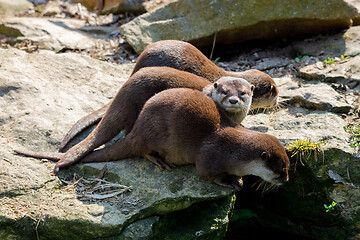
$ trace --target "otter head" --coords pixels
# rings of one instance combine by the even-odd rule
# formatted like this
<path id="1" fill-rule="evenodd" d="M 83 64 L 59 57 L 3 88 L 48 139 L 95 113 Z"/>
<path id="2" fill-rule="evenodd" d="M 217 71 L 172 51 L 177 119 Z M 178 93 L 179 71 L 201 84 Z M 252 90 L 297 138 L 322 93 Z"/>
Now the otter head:
<path id="1" fill-rule="evenodd" d="M 255 87 L 247 81 L 241 78 L 233 77 L 229 77 L 228 76 L 219 78 L 214 84 L 208 86 L 203 89 L 203 93 L 210 97 L 224 109 L 228 112 L 234 115 L 238 115 L 234 120 L 238 123 L 242 121 L 247 114 L 250 108 L 252 100 L 253 91 Z"/>
<path id="2" fill-rule="evenodd" d="M 273 81 L 264 82 L 260 84 L 258 84 L 254 90 L 253 95 L 252 109 L 257 108 L 272 108 L 276 106 L 278 102 L 278 94 L 279 92 L 277 87 L 274 81 L 272 80 Z"/>
<path id="3" fill-rule="evenodd" d="M 232 173 L 238 176 L 253 175 L 257 176 L 270 183 L 277 185 L 282 185 L 288 181 L 289 159 L 284 148 L 278 139 L 268 134 L 251 131 L 247 135 L 243 135 L 236 141 L 241 142 L 242 146 L 238 156 L 238 166 L 233 168 L 234 172 Z"/>

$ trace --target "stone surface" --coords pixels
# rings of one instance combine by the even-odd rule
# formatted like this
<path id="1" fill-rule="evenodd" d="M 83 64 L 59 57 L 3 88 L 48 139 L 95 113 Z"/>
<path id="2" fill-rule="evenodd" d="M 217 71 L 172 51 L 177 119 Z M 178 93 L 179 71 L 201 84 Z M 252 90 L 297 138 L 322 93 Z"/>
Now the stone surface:
<path id="1" fill-rule="evenodd" d="M 235 202 L 235 197 L 232 196 L 227 197 L 212 201 L 207 201 L 194 204 L 190 207 L 182 211 L 173 212 L 159 217 L 155 216 L 140 220 L 130 225 L 124 230 L 119 239 L 188 239 L 223 239 L 225 234 L 233 206 Z"/>
<path id="2" fill-rule="evenodd" d="M 173 39 L 189 41 L 198 46 L 211 46 L 216 32 L 216 42 L 220 44 L 234 43 L 252 39 L 277 38 L 293 36 L 299 34 L 313 34 L 330 30 L 349 27 L 351 23 L 351 18 L 357 14 L 356 10 L 348 5 L 343 0 L 328 0 L 300 2 L 294 0 L 285 2 L 277 0 L 268 1 L 262 0 L 243 1 L 229 0 L 225 5 L 223 1 L 184 0 L 173 2 L 152 12 L 147 13 L 136 18 L 130 22 L 121 26 L 120 31 L 126 38 L 129 44 L 139 53 L 149 44 L 160 40 L 169 39 Z"/>
<path id="3" fill-rule="evenodd" d="M 346 103 L 345 99 L 329 85 L 324 83 L 305 83 L 301 84 L 292 80 L 291 78 L 285 78 L 276 79 L 276 82 L 279 88 L 279 95 L 282 99 L 282 103 L 295 105 L 303 107 L 310 109 L 321 110 L 325 110 L 340 113 L 346 113 L 350 111 L 353 105 Z"/>
<path id="4" fill-rule="evenodd" d="M 33 6 L 29 1 L 25 0 L 0 0 L 0 16 L 12 16 L 21 12 L 25 11 Z"/>
<path id="5" fill-rule="evenodd" d="M 326 59 L 328 57 L 340 57 L 341 55 L 348 56 L 355 56 L 360 54 L 360 50 L 359 46 L 360 42 L 360 26 L 355 26 L 348 29 L 335 34 L 327 35 L 321 35 L 310 38 L 303 41 L 294 42 L 293 47 L 299 56 L 304 56 L 308 55 L 313 56 L 321 56 Z"/>
<path id="6" fill-rule="evenodd" d="M 359 220 L 360 175 L 359 154 L 349 147 L 349 135 L 344 129 L 350 118 L 357 114 L 355 108 L 346 114 L 336 114 L 356 105 L 350 99 L 355 90 L 350 88 L 345 95 L 341 89 L 333 90 L 338 85 L 309 78 L 290 76 L 274 79 L 279 86 L 282 109 L 264 113 L 255 113 L 247 117 L 243 123 L 246 128 L 269 133 L 277 137 L 287 146 L 300 139 L 311 139 L 314 143 L 322 142 L 322 149 L 314 159 L 314 154 L 291 157 L 290 182 L 276 190 L 268 185 L 259 186 L 258 178 L 244 177 L 244 191 L 238 192 L 235 212 L 230 211 L 235 203 L 232 193 L 202 180 L 197 174 L 193 166 L 178 167 L 172 172 L 162 172 L 144 159 L 132 159 L 107 164 L 108 172 L 101 178 L 108 184 L 115 184 L 117 192 L 123 189 L 117 185 L 131 186 L 132 190 L 99 200 L 94 199 L 104 196 L 88 188 L 95 186 L 94 177 L 99 176 L 105 164 L 78 164 L 55 177 L 50 174 L 54 163 L 14 155 L 11 149 L 18 148 L 32 150 L 55 151 L 65 133 L 78 119 L 108 102 L 132 72 L 133 64 L 114 65 L 71 53 L 59 54 L 44 50 L 36 51 L 30 54 L 12 48 L 0 50 L 0 130 L 0 239 L 39 239 L 90 239 L 101 238 L 114 240 L 127 239 L 222 239 L 230 220 L 229 228 L 235 237 L 242 236 L 244 228 L 251 231 L 256 225 L 261 233 L 264 229 L 276 229 L 275 234 L 290 232 L 297 235 L 317 239 L 358 239 L 360 235 Z M 314 76 L 324 70 L 330 75 L 332 69 L 342 73 L 342 78 L 328 79 L 332 82 L 349 82 L 348 76 L 357 72 L 358 50 L 356 28 L 350 28 L 347 32 L 352 38 L 343 38 L 345 32 L 325 37 L 326 42 L 316 48 L 325 48 L 324 52 L 315 51 L 314 56 L 302 61 L 299 67 L 314 63 Z M 262 69 L 279 69 L 292 67 L 296 65 L 291 55 L 285 55 L 279 47 L 269 52 L 254 51 L 255 60 L 243 55 L 239 56 L 255 66 Z M 337 52 L 330 49 L 342 49 L 327 47 L 332 42 L 328 39 L 342 37 L 346 43 L 344 52 L 353 52 L 348 59 L 341 59 Z M 326 64 L 318 59 L 333 54 L 338 60 L 332 64 Z M 334 211 L 327 213 L 323 205 L 336 201 L 337 205 Z M 303 49 L 310 48 L 322 39 L 304 42 Z M 340 71 L 348 63 L 355 64 L 347 74 Z M 237 71 L 238 62 L 233 61 L 234 68 L 229 70 Z M 86 29 L 74 23 L 73 29 Z M 80 141 L 89 131 L 75 140 Z"/>
<path id="7" fill-rule="evenodd" d="M 353 22 L 353 25 L 360 25 L 360 2 L 357 0 L 346 0 L 347 3 L 351 5 L 357 9 L 357 13 L 355 17 L 352 18 Z"/>
<path id="8" fill-rule="evenodd" d="M 103 5 L 103 6 L 100 13 L 102 14 L 117 13 L 123 13 L 127 12 L 136 13 L 141 13 L 145 12 L 145 9 L 143 5 L 144 0 L 104 0 Z M 86 7 L 89 11 L 93 11 L 99 8 L 101 6 L 97 6 L 98 2 L 95 0 L 75 0 L 74 2 L 80 3 Z"/>
<path id="9" fill-rule="evenodd" d="M 288 110 L 282 110 L 269 114 L 257 114 L 246 117 L 242 123 L 246 127 L 255 130 L 268 133 L 273 135 L 280 139 L 285 145 L 288 145 L 295 140 L 304 139 L 308 138 L 316 142 L 323 141 L 326 146 L 330 146 L 342 149 L 347 152 L 351 152 L 351 148 L 347 145 L 349 137 L 349 134 L 345 132 L 343 127 L 346 126 L 346 122 L 339 116 L 333 113 L 322 111 L 312 112 L 314 111 L 307 112 L 300 108 L 294 108 L 292 107 Z"/>
<path id="10" fill-rule="evenodd" d="M 262 201 L 255 203 L 252 207 L 250 220 L 248 214 L 240 218 L 243 222 L 245 217 L 249 222 L 254 221 L 265 226 L 272 227 L 304 236 L 319 239 L 357 239 L 360 235 L 359 215 L 360 203 L 356 200 L 360 195 L 360 159 L 354 154 L 354 150 L 349 145 L 349 134 L 345 132 L 344 128 L 347 124 L 339 115 L 330 112 L 306 111 L 302 108 L 288 107 L 288 110 L 282 110 L 268 114 L 258 114 L 249 116 L 242 122 L 244 126 L 251 129 L 268 133 L 277 137 L 287 146 L 296 141 L 309 139 L 315 143 L 321 142 L 321 150 L 317 153 L 312 151 L 306 154 L 302 150 L 303 156 L 296 155 L 291 158 L 290 177 L 290 182 L 279 189 L 275 192 L 261 197 Z M 328 204 L 334 200 L 337 204 L 337 208 L 330 214 L 325 211 L 324 204 Z M 248 181 L 244 178 L 244 184 Z"/>
<path id="11" fill-rule="evenodd" d="M 8 37 L 16 38 L 16 40 L 28 39 L 39 44 L 43 48 L 54 50 L 58 52 L 65 49 L 86 49 L 95 46 L 96 42 L 94 39 L 88 36 L 83 32 L 79 30 L 81 28 L 85 26 L 85 21 L 81 20 L 73 19 L 39 18 L 10 18 L 6 19 L 0 20 L 0 33 Z"/>
<path id="12" fill-rule="evenodd" d="M 197 202 L 215 199 L 223 199 L 223 205 L 217 212 L 213 207 L 210 213 L 204 212 L 198 215 L 204 220 L 198 230 L 217 239 L 224 235 L 228 221 L 228 214 L 233 203 L 231 197 L 233 190 L 214 185 L 202 179 L 197 173 L 194 166 L 185 166 L 176 168 L 171 172 L 161 171 L 153 164 L 143 159 L 130 159 L 117 162 L 107 163 L 108 171 L 103 177 L 107 184 L 117 185 L 116 191 L 121 191 L 119 184 L 132 188 L 99 201 L 99 194 L 88 187 L 104 167 L 104 163 L 94 164 L 80 164 L 61 172 L 58 177 L 50 175 L 54 163 L 19 156 L 12 153 L 12 149 L 17 148 L 47 151 L 55 151 L 66 132 L 80 117 L 108 102 L 128 77 L 134 64 L 115 65 L 72 53 L 57 54 L 44 50 L 30 54 L 13 48 L 0 50 L 0 106 L 2 110 L 0 114 L 0 166 L 0 223 L 1 227 L 0 236 L 20 236 L 24 239 L 35 239 L 37 234 L 43 239 L 75 239 L 115 238 L 129 225 L 143 219 L 154 216 L 155 222 L 161 223 L 163 217 L 157 217 L 187 208 Z M 131 235 L 133 227 L 129 226 L 124 234 Z M 151 228 L 146 228 L 142 234 L 151 233 Z M 212 227 L 219 217 L 218 228 Z M 214 213 L 214 218 L 204 218 Z M 74 184 L 74 178 L 79 180 Z"/>
<path id="13" fill-rule="evenodd" d="M 299 76 L 306 79 L 311 80 L 318 80 L 326 82 L 333 82 L 347 84 L 351 87 L 357 86 L 360 81 L 360 68 L 359 64 L 360 56 L 356 56 L 356 57 L 344 60 L 338 59 L 336 63 L 331 64 L 327 64 L 320 62 L 301 68 L 299 72 Z"/>
<path id="14" fill-rule="evenodd" d="M 15 49 L 5 50 L 0 48 L 0 103 L 2 111 L 0 113 L 0 131 L 2 150 L 2 164 L 1 171 L 7 173 L 0 176 L 1 192 L 13 195 L 21 194 L 27 189 L 37 188 L 54 179 L 49 173 L 48 165 L 39 161 L 23 161 L 19 158 L 13 156 L 9 142 L 18 141 L 23 142 L 25 147 L 56 151 L 56 146 L 69 128 L 80 118 L 89 112 L 98 108 L 109 101 L 113 97 L 120 86 L 128 77 L 132 70 L 133 64 L 124 65 L 120 68 L 114 65 L 72 53 L 58 54 L 46 50 L 31 54 Z M 96 87 L 98 96 L 94 98 Z M 29 129 L 29 135 L 24 134 Z M 2 184 L 7 180 L 9 184 Z M 50 145 L 44 145 L 47 141 Z M 28 140 L 33 140 L 32 144 Z M 54 116 L 58 117 L 57 121 Z"/>

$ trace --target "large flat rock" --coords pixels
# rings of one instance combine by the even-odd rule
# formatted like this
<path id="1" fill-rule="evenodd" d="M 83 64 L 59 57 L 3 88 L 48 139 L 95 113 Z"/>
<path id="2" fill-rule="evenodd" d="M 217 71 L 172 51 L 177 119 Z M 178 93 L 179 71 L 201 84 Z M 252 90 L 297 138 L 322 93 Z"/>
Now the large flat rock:
<path id="1" fill-rule="evenodd" d="M 351 25 L 351 18 L 357 14 L 356 8 L 352 7 L 342 0 L 298 1 L 262 0 L 240 1 L 232 0 L 224 2 L 223 1 L 201 0 L 185 0 L 183 1 L 176 1 L 154 11 L 141 15 L 130 22 L 121 26 L 120 30 L 130 45 L 139 53 L 149 44 L 160 40 L 171 39 L 182 40 L 191 42 L 198 46 L 207 46 L 211 45 L 216 33 L 216 43 L 224 44 L 241 42 L 252 39 L 263 39 L 287 37 L 302 34 L 314 34 L 331 30 L 345 28 Z"/>
<path id="2" fill-rule="evenodd" d="M 33 7 L 33 4 L 30 2 L 26 0 L 10 0 L 12 1 L 6 0 L 0 0 L 0 16 L 12 16 L 19 13 L 27 10 L 32 7 Z"/>
<path id="3" fill-rule="evenodd" d="M 22 17 L 23 18 L 13 17 L 11 18 L 7 18 L 0 20 L 0 34 L 4 35 L 8 37 L 16 38 L 16 40 L 21 40 L 25 39 L 30 40 L 38 44 L 43 48 L 53 50 L 58 52 L 62 50 L 71 49 L 87 49 L 95 46 L 96 40 L 84 32 L 79 29 L 84 27 L 86 22 L 84 20 L 72 19 L 42 18 Z"/>
<path id="4" fill-rule="evenodd" d="M 20 156 L 12 153 L 13 148 L 47 151 L 56 151 L 61 140 L 73 123 L 86 114 L 110 101 L 122 84 L 130 75 L 133 64 L 117 65 L 100 61 L 73 53 L 57 54 L 51 51 L 43 50 L 29 54 L 23 51 L 12 49 L 0 49 L 0 132 L 0 225 L 5 227 L 0 228 L 0 238 L 9 236 L 18 239 L 34 239 L 38 233 L 41 239 L 84 239 L 107 238 L 119 236 L 126 227 L 131 224 L 144 226 L 140 220 L 147 217 L 157 222 L 162 220 L 167 214 L 190 207 L 194 203 L 217 199 L 224 204 L 216 209 L 212 208 L 213 219 L 205 219 L 206 214 L 202 216 L 198 231 L 204 234 L 224 235 L 228 220 L 228 215 L 232 205 L 232 190 L 211 184 L 200 177 L 193 166 L 178 167 L 171 172 L 161 171 L 153 164 L 143 159 L 132 159 L 116 162 L 107 163 L 108 170 L 98 185 L 96 179 L 106 163 L 90 164 L 80 164 L 61 172 L 58 177 L 51 174 L 54 164 L 50 162 Z M 211 228 L 217 218 L 225 220 L 218 224 L 218 228 Z M 112 189 L 111 195 L 104 195 L 108 188 Z M 34 231 L 38 222 L 37 233 Z M 132 231 L 131 226 L 126 232 Z"/>

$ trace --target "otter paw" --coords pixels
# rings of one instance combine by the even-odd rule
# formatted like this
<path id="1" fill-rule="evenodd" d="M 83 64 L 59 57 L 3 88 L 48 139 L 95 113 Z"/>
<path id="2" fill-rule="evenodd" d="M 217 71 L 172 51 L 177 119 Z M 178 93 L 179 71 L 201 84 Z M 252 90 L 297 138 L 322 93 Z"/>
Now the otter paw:
<path id="1" fill-rule="evenodd" d="M 166 162 L 166 161 L 158 157 L 152 156 L 154 155 L 147 154 L 143 156 L 145 157 L 144 158 L 148 160 L 153 163 L 161 169 L 159 170 L 163 170 L 164 168 L 169 171 L 172 171 L 172 167 L 173 169 L 175 166 L 174 164 Z"/>
<path id="2" fill-rule="evenodd" d="M 217 178 L 214 179 L 213 182 L 218 185 L 226 187 L 236 189 L 234 190 L 238 191 L 242 190 L 243 186 L 243 183 L 242 178 L 234 175 L 224 175 L 226 176 L 221 176 Z"/>

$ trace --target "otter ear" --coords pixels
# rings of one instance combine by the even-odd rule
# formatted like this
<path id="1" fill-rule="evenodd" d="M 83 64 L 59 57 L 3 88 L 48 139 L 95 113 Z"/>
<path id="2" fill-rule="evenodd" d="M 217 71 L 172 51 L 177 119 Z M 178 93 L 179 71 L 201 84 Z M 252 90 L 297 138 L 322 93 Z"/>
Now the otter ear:
<path id="1" fill-rule="evenodd" d="M 266 152 L 262 152 L 261 155 L 261 159 L 264 160 L 268 159 L 268 153 Z"/>
<path id="2" fill-rule="evenodd" d="M 253 92 L 255 88 L 255 86 L 253 85 L 251 85 L 251 91 Z"/>
<path id="3" fill-rule="evenodd" d="M 218 84 L 215 82 L 213 85 L 215 89 L 218 87 Z"/>

